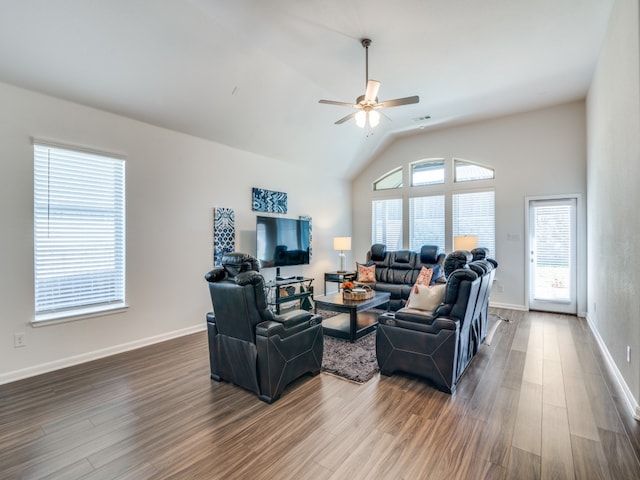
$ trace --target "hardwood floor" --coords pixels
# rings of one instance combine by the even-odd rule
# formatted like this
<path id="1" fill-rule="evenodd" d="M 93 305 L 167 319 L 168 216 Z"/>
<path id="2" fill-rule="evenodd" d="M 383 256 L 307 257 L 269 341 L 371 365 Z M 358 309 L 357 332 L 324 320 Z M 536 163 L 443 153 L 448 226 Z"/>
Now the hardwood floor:
<path id="1" fill-rule="evenodd" d="M 206 336 L 204 332 L 0 387 L 0 479 L 364 479 L 539 479 L 640 479 L 640 427 L 625 408 L 614 380 L 610 377 L 586 322 L 571 316 L 492 309 L 512 321 L 501 324 L 490 346 L 484 345 L 463 376 L 453 397 L 439 392 L 420 379 L 404 375 L 378 376 L 362 386 L 326 374 L 298 379 L 272 406 L 259 401 L 257 396 L 227 383 L 218 383 L 209 379 Z"/>

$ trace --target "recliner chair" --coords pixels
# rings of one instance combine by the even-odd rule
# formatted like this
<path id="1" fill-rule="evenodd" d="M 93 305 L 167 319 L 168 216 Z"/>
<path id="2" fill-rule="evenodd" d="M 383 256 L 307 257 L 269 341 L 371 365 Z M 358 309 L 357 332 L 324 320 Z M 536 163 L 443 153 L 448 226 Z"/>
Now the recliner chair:
<path id="1" fill-rule="evenodd" d="M 475 353 L 473 342 L 474 332 L 473 320 L 481 285 L 481 279 L 468 265 L 472 258 L 471 252 L 457 251 L 447 256 L 444 263 L 447 283 L 443 302 L 432 312 L 421 311 L 408 307 L 398 310 L 394 316 L 383 315 L 379 317 L 379 323 L 376 335 L 376 354 L 381 374 L 389 376 L 396 371 L 411 373 L 430 380 L 435 387 L 447 393 L 454 393 L 459 379 L 471 361 Z"/>
<path id="2" fill-rule="evenodd" d="M 214 311 L 207 314 L 208 334 L 211 378 L 218 381 L 225 380 L 256 393 L 261 400 L 270 403 L 278 399 L 286 385 L 305 374 L 317 375 L 320 371 L 323 353 L 323 340 L 321 316 L 302 310 L 294 310 L 277 316 L 268 307 L 265 292 L 264 278 L 258 271 L 258 261 L 250 255 L 241 253 L 228 253 L 223 256 L 221 267 L 216 267 L 204 276 L 208 282 Z"/>

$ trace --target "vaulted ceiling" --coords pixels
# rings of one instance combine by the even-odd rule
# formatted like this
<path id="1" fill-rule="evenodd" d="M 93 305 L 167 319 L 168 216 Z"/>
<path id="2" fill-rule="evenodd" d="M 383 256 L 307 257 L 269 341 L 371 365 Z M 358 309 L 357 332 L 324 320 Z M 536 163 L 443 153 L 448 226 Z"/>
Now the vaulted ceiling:
<path id="1" fill-rule="evenodd" d="M 397 135 L 421 134 L 438 127 L 477 120 L 583 98 L 587 91 L 614 0 L 74 0 L 0 0 L 0 81 L 13 84 L 281 160 L 319 167 L 348 178 Z M 369 137 L 352 121 L 336 126 L 335 121 L 351 112 L 348 108 L 318 104 L 320 98 L 352 102 L 365 91 L 365 52 L 359 41 L 365 36 L 374 40 L 369 50 L 369 77 L 381 81 L 380 101 L 419 94 L 420 103 L 383 110 L 387 116 Z"/>

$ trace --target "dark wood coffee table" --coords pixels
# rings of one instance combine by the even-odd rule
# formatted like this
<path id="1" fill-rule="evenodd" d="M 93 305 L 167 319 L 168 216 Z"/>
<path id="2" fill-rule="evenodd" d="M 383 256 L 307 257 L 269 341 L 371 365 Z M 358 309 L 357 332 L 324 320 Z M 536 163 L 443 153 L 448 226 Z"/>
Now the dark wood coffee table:
<path id="1" fill-rule="evenodd" d="M 363 300 L 344 300 L 341 292 L 335 294 L 315 297 L 314 299 L 316 311 L 319 309 L 336 312 L 340 314 L 323 320 L 323 332 L 328 335 L 340 338 L 348 339 L 352 343 L 358 338 L 374 330 L 377 325 L 377 313 L 366 311 L 386 304 L 387 312 L 389 307 L 390 293 L 386 292 L 375 292 L 375 296 L 369 299 Z"/>

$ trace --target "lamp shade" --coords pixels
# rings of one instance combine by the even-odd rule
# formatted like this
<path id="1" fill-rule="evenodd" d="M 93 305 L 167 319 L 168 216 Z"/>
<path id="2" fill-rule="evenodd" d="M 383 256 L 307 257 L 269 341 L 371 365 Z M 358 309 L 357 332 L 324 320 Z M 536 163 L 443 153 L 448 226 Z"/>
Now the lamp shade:
<path id="1" fill-rule="evenodd" d="M 459 236 L 454 236 L 454 250 L 465 250 L 470 251 L 478 246 L 478 235 L 461 235 Z"/>
<path id="2" fill-rule="evenodd" d="M 334 237 L 333 242 L 333 246 L 334 250 L 341 250 L 339 251 L 351 250 L 351 237 Z"/>

